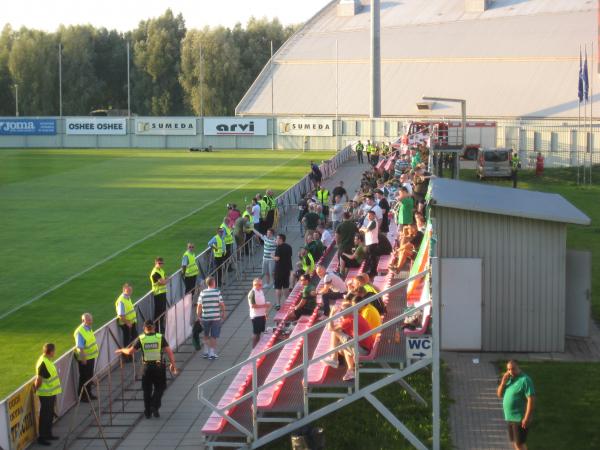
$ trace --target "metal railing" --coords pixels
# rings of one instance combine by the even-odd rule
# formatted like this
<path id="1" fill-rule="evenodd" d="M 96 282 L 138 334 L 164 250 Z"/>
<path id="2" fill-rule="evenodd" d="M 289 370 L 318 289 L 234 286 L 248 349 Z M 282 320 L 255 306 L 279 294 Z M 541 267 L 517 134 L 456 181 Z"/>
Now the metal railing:
<path id="1" fill-rule="evenodd" d="M 311 412 L 309 407 L 308 380 L 308 370 L 310 365 L 319 363 L 331 355 L 349 347 L 353 348 L 354 355 L 360 355 L 359 348 L 359 342 L 368 337 L 376 335 L 391 327 L 398 326 L 404 319 L 417 310 L 422 310 L 427 306 L 432 304 L 431 297 L 414 308 L 387 319 L 383 324 L 362 334 L 358 330 L 358 320 L 359 310 L 379 298 L 394 293 L 407 286 L 412 281 L 424 278 L 430 273 L 428 269 L 402 281 L 330 317 L 315 324 L 303 331 L 258 353 L 222 372 L 216 376 L 198 385 L 198 399 L 212 411 L 220 416 L 250 441 L 257 445 L 267 443 L 259 441 L 257 412 L 258 398 L 260 392 L 301 372 L 303 387 L 303 416 L 307 417 L 317 411 Z M 353 314 L 353 337 L 346 342 L 314 358 L 310 358 L 308 353 L 309 335 L 350 314 Z M 269 355 L 280 350 L 289 343 L 302 339 L 302 358 L 301 362 L 281 375 L 260 386 L 257 385 L 259 362 Z M 226 376 L 235 373 L 248 364 L 252 367 L 252 388 L 247 392 L 223 407 L 219 407 L 211 402 L 209 396 L 215 391 L 211 387 L 216 383 L 221 383 Z M 252 425 L 251 429 L 245 427 L 227 413 L 232 409 L 246 401 L 252 401 Z M 355 376 L 353 386 L 356 393 L 360 388 L 360 379 L 359 360 L 355 360 Z M 273 438 L 279 437 L 291 431 L 295 428 L 293 424 L 282 428 Z M 222 442 L 214 444 L 217 448 Z M 430 285 L 422 288 L 429 289 Z"/>
<path id="2" fill-rule="evenodd" d="M 174 351 L 190 337 L 195 314 L 193 306 L 193 296 L 203 287 L 200 279 L 192 295 L 186 295 L 180 269 L 168 278 L 167 309 L 164 314 L 166 321 L 166 337 Z M 90 383 L 98 383 L 117 367 L 120 357 L 113 352 L 119 347 L 120 339 L 115 338 L 121 334 L 115 318 L 95 331 L 96 340 L 100 348 L 100 353 L 95 365 L 95 373 Z M 57 416 L 61 417 L 79 403 L 77 368 L 73 356 L 73 347 L 54 361 L 61 380 L 62 393 L 57 398 Z M 15 449 L 25 422 L 32 419 L 25 409 L 21 410 L 16 423 L 11 422 L 10 400 L 20 395 L 34 381 L 32 377 L 0 402 L 0 448 Z M 284 206 L 292 199 L 300 199 L 312 186 L 310 179 L 307 175 L 276 198 L 279 217 L 287 217 L 289 209 Z M 238 278 L 254 264 L 260 264 L 260 260 L 253 261 L 258 258 L 245 258 L 237 249 L 224 263 L 224 267 L 234 267 L 234 273 L 223 270 L 226 284 L 234 277 Z M 138 332 L 142 332 L 142 324 L 147 319 L 154 319 L 152 291 L 149 291 L 134 304 L 138 318 Z M 351 156 L 351 149 L 348 145 L 344 150 L 339 152 L 331 159 L 319 165 L 325 180 L 341 165 Z M 217 272 L 211 250 L 207 248 L 195 258 L 201 271 L 201 275 L 213 275 Z M 251 256 L 257 254 L 253 239 L 247 242 Z M 26 442 L 20 442 L 19 446 L 25 446 L 32 442 L 33 438 Z M 16 429 L 15 433 L 11 433 L 11 428 Z"/>

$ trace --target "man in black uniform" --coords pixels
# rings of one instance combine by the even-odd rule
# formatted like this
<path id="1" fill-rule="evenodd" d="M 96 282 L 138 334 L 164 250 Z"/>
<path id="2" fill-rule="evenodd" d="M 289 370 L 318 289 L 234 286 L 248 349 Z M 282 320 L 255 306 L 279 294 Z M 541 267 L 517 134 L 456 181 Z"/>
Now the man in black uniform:
<path id="1" fill-rule="evenodd" d="M 155 332 L 155 327 L 152 320 L 147 320 L 144 324 L 144 334 L 140 335 L 134 346 L 118 349 L 114 353 L 121 353 L 128 356 L 141 349 L 143 354 L 143 364 L 142 387 L 144 395 L 144 413 L 146 418 L 155 417 L 160 417 L 159 411 L 161 404 L 161 399 L 166 387 L 166 368 L 163 358 L 163 352 L 167 354 L 170 363 L 169 368 L 173 375 L 177 375 L 178 371 L 173 353 L 163 335 Z"/>

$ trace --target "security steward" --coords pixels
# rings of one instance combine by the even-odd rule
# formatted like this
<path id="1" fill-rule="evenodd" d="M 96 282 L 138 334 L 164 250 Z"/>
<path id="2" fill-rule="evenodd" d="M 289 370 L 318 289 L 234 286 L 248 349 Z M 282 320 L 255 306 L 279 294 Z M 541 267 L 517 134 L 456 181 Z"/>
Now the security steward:
<path id="1" fill-rule="evenodd" d="M 182 260 L 181 267 L 181 271 L 184 283 L 186 295 L 190 293 L 196 287 L 197 277 L 199 273 L 199 268 L 196 261 L 196 256 L 194 252 L 195 247 L 193 243 L 189 242 L 188 241 L 186 250 L 183 255 Z"/>
<path id="2" fill-rule="evenodd" d="M 158 323 L 159 331 L 165 331 L 165 318 L 164 314 L 167 306 L 167 287 L 168 279 L 164 270 L 164 261 L 162 257 L 157 257 L 155 260 L 155 264 L 150 274 L 151 290 L 152 288 L 154 307 L 154 321 L 156 321 L 160 318 Z"/>
<path id="3" fill-rule="evenodd" d="M 221 287 L 223 283 L 223 263 L 225 262 L 226 248 L 224 238 L 224 229 L 220 227 L 217 230 L 217 234 L 209 240 L 208 245 L 212 250 L 216 269 L 216 275 L 217 283 L 218 287 Z"/>
<path id="4" fill-rule="evenodd" d="M 266 195 L 262 198 L 266 202 L 267 208 L 266 225 L 266 229 L 272 228 L 275 221 L 275 212 L 277 204 L 272 189 L 266 190 Z"/>
<path id="5" fill-rule="evenodd" d="M 319 185 L 317 189 L 316 194 L 317 199 L 321 204 L 323 208 L 323 213 L 325 217 L 328 217 L 329 209 L 328 203 L 329 199 L 329 191 L 325 188 Z"/>
<path id="6" fill-rule="evenodd" d="M 131 284 L 125 283 L 122 287 L 122 294 L 115 300 L 115 305 L 117 317 L 117 323 L 121 330 L 123 338 L 123 345 L 127 346 L 138 336 L 137 327 L 137 315 L 131 299 L 132 289 Z"/>
<path id="7" fill-rule="evenodd" d="M 53 361 L 55 353 L 55 345 L 52 343 L 46 343 L 43 347 L 43 353 L 39 358 L 36 364 L 36 375 L 33 386 L 33 389 L 39 398 L 40 403 L 39 420 L 38 430 L 39 434 L 37 442 L 41 445 L 48 446 L 52 444 L 48 441 L 59 439 L 52 434 L 52 430 L 56 396 L 62 392 L 59 375 Z"/>
<path id="8" fill-rule="evenodd" d="M 75 349 L 74 355 L 77 360 L 79 368 L 79 374 L 78 393 L 82 402 L 88 402 L 97 398 L 91 391 L 91 385 L 84 387 L 89 380 L 93 377 L 96 358 L 98 358 L 99 350 L 92 327 L 93 321 L 93 316 L 89 313 L 82 314 L 82 324 L 74 331 Z"/>
<path id="9" fill-rule="evenodd" d="M 260 207 L 260 215 L 259 230 L 262 234 L 266 234 L 267 226 L 267 217 L 269 208 L 267 202 L 262 198 L 260 194 L 257 194 L 256 197 L 257 202 Z"/>
<path id="10" fill-rule="evenodd" d="M 364 162 L 363 157 L 364 146 L 360 140 L 359 140 L 355 147 L 355 149 L 357 156 L 357 160 L 359 164 L 362 164 Z"/>
<path id="11" fill-rule="evenodd" d="M 517 188 L 518 179 L 518 171 L 521 167 L 521 161 L 518 155 L 518 152 L 514 151 L 512 152 L 511 163 L 511 175 L 513 183 L 513 188 Z"/>
<path id="12" fill-rule="evenodd" d="M 166 366 L 163 359 L 163 352 L 166 353 L 169 359 L 169 369 L 174 376 L 178 374 L 174 355 L 163 335 L 155 332 L 155 327 L 153 321 L 147 320 L 144 324 L 144 333 L 140 335 L 138 340 L 134 346 L 118 349 L 114 352 L 129 356 L 141 349 L 142 353 L 143 366 L 142 385 L 144 400 L 144 411 L 145 417 L 149 419 L 152 415 L 157 418 L 160 417 L 159 410 L 161 406 L 161 402 L 162 396 L 166 387 Z"/>
<path id="13" fill-rule="evenodd" d="M 230 258 L 233 254 L 233 246 L 234 242 L 233 231 L 231 227 L 227 226 L 227 218 L 225 218 L 220 226 L 223 230 L 224 234 L 224 241 L 226 250 L 224 259 L 226 260 Z M 228 263 L 228 272 L 234 271 L 231 263 Z"/>
<path id="14" fill-rule="evenodd" d="M 253 217 L 251 213 L 252 207 L 251 205 L 248 205 L 243 213 L 242 212 L 242 217 L 245 217 L 247 219 L 244 226 L 245 239 L 244 240 L 245 247 L 244 248 L 244 254 L 249 256 L 250 250 L 250 246 L 245 244 L 251 240 L 254 235 Z"/>

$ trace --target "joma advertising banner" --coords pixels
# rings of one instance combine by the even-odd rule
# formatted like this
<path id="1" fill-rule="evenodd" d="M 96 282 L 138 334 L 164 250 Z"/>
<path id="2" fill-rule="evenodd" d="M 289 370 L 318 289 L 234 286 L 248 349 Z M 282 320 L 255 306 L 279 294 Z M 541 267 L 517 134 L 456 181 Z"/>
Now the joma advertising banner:
<path id="1" fill-rule="evenodd" d="M 149 117 L 140 117 L 135 119 L 135 134 L 140 135 L 197 135 L 196 124 L 196 118 L 182 117 L 163 118 Z"/>
<path id="2" fill-rule="evenodd" d="M 24 118 L 22 119 L 0 119 L 0 135 L 20 135 L 24 136 L 31 135 L 56 135 L 56 119 L 32 119 Z"/>
<path id="3" fill-rule="evenodd" d="M 283 119 L 279 121 L 279 134 L 282 135 L 307 136 L 333 136 L 333 124 L 332 120 L 325 119 L 299 118 L 294 118 L 292 119 Z"/>
<path id="4" fill-rule="evenodd" d="M 66 119 L 66 135 L 126 135 L 126 118 L 118 118 L 96 117 L 91 118 L 83 117 L 71 117 Z"/>
<path id="5" fill-rule="evenodd" d="M 203 127 L 204 135 L 245 136 L 267 136 L 267 120 L 258 118 L 224 117 L 205 117 Z"/>

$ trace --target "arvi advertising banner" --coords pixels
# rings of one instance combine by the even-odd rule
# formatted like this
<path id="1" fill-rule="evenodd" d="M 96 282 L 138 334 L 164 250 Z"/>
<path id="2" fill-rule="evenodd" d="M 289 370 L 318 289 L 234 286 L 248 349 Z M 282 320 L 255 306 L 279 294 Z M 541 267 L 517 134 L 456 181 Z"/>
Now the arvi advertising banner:
<path id="1" fill-rule="evenodd" d="M 204 135 L 208 135 L 213 136 L 218 135 L 241 136 L 267 136 L 267 120 L 258 118 L 226 117 L 208 117 L 204 118 L 203 127 Z"/>
<path id="2" fill-rule="evenodd" d="M 66 135 L 126 135 L 126 118 L 89 117 L 71 117 L 66 119 Z"/>
<path id="3" fill-rule="evenodd" d="M 26 119 L 0 119 L 0 135 L 19 135 L 23 136 L 36 135 L 56 135 L 56 119 Z"/>
<path id="4" fill-rule="evenodd" d="M 141 117 L 135 119 L 135 134 L 140 135 L 196 135 L 196 118 L 182 117 L 163 118 L 149 117 Z"/>
<path id="5" fill-rule="evenodd" d="M 307 136 L 333 136 L 333 121 L 326 119 L 298 118 L 291 119 L 282 119 L 279 123 L 279 134 L 282 135 Z"/>

